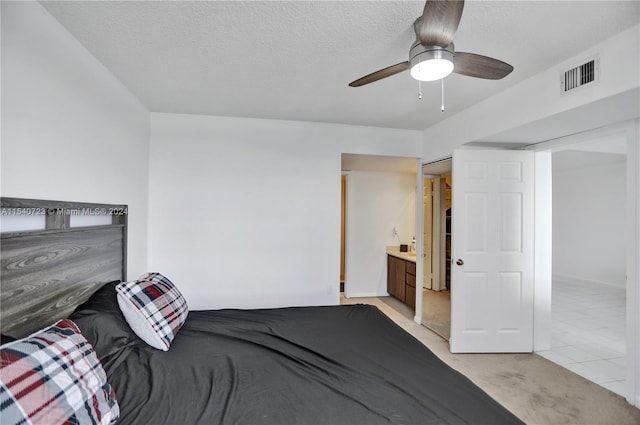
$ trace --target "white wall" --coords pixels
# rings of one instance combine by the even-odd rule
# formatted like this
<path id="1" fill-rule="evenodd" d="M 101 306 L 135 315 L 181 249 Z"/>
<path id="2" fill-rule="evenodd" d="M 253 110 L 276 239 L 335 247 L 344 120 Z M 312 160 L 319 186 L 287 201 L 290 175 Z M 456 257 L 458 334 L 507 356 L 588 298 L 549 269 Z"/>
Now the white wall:
<path id="1" fill-rule="evenodd" d="M 240 308 L 334 304 L 339 303 L 341 153 L 354 153 L 418 157 L 421 132 L 315 123 L 151 113 L 151 132 L 149 204 L 149 248 L 150 268 L 164 273 L 178 285 L 193 309 L 233 307 Z"/>
<path id="2" fill-rule="evenodd" d="M 2 129 L 1 196 L 43 199 L 129 204 L 128 274 L 135 277 L 147 269 L 147 205 L 149 114 L 139 101 L 74 38 L 37 2 L 2 2 Z"/>
<path id="3" fill-rule="evenodd" d="M 400 244 L 393 234 L 394 225 L 398 229 L 400 240 L 405 244 L 410 244 L 415 235 L 416 213 L 416 175 L 384 172 L 351 171 L 348 176 L 347 185 L 347 246 L 346 253 L 347 265 L 345 281 L 345 293 L 347 297 L 386 296 L 387 292 L 386 257 L 385 251 L 387 246 Z"/>
<path id="4" fill-rule="evenodd" d="M 624 155 L 614 155 L 618 159 L 611 163 L 611 154 L 591 154 L 603 157 L 603 163 L 594 165 L 553 171 L 553 275 L 588 282 L 594 282 L 626 287 L 626 168 Z"/>

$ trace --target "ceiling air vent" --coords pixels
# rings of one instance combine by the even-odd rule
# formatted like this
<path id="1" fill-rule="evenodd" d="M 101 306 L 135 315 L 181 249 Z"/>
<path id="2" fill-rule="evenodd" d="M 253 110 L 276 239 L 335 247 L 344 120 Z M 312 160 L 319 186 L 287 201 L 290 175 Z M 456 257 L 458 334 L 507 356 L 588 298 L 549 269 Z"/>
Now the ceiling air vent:
<path id="1" fill-rule="evenodd" d="M 583 64 L 565 71 L 561 77 L 561 90 L 563 94 L 571 91 L 585 85 L 596 81 L 597 73 L 598 75 L 599 61 L 597 57 L 596 57 Z"/>

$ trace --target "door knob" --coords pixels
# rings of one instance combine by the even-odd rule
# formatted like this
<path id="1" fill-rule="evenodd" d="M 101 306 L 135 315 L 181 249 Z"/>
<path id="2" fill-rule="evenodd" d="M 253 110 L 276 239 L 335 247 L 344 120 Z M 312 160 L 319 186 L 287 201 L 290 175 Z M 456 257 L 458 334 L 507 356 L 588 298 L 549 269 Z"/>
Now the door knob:
<path id="1" fill-rule="evenodd" d="M 465 262 L 461 259 L 457 259 L 456 263 L 458 266 L 462 266 L 464 263 Z"/>

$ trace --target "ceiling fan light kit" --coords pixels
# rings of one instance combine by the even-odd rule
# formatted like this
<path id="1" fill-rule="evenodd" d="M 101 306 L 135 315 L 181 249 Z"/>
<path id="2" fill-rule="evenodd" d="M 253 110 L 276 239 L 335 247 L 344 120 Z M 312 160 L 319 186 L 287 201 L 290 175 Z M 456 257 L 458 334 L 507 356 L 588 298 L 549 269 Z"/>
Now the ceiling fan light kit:
<path id="1" fill-rule="evenodd" d="M 410 60 L 411 68 L 410 73 L 413 78 L 420 81 L 433 81 L 443 79 L 454 71 L 454 64 L 453 43 L 445 48 L 438 46 L 424 46 L 418 42 L 414 44 L 410 52 Z"/>

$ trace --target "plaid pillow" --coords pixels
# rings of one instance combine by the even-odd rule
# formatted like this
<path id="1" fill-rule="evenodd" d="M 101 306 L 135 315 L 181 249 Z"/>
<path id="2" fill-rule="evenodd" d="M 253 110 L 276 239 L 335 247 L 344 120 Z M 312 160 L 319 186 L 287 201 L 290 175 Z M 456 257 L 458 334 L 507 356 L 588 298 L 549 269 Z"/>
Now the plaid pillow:
<path id="1" fill-rule="evenodd" d="M 177 332 L 183 326 L 188 314 L 188 307 L 186 301 L 180 292 L 170 280 L 158 273 L 148 273 L 136 281 L 122 282 L 116 286 L 118 303 L 123 314 L 132 330 L 149 345 L 160 350 L 167 351 Z"/>
<path id="2" fill-rule="evenodd" d="M 108 424 L 114 422 L 119 416 L 119 409 L 113 389 L 106 381 L 106 375 L 92 347 L 82 335 L 74 322 L 65 319 L 26 338 L 3 345 L 0 349 L 0 423 L 5 424 Z"/>

